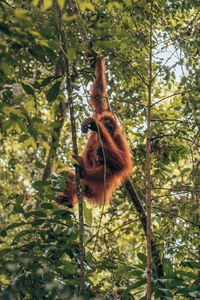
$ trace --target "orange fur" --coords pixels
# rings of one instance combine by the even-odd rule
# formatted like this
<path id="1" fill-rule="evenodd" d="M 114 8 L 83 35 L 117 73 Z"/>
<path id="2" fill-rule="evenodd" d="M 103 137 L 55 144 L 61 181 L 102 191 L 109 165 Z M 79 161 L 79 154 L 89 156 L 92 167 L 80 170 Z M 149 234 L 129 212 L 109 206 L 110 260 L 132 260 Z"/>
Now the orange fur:
<path id="1" fill-rule="evenodd" d="M 78 161 L 81 173 L 81 183 L 84 188 L 82 195 L 88 198 L 88 200 L 99 204 L 103 204 L 104 200 L 109 201 L 111 200 L 113 192 L 124 182 L 128 179 L 128 175 L 132 173 L 132 162 L 128 143 L 123 134 L 122 128 L 118 123 L 115 117 L 111 113 L 106 111 L 108 107 L 106 101 L 107 95 L 106 90 L 105 59 L 101 56 L 96 63 L 95 78 L 91 93 L 91 104 L 94 111 L 94 116 L 88 119 L 92 120 L 97 125 L 98 131 L 91 131 L 89 137 L 86 147 L 81 157 L 75 157 Z M 66 192 L 61 194 L 65 197 L 64 201 L 68 200 L 74 204 L 77 200 L 75 184 L 70 182 L 66 182 Z M 104 164 L 98 162 L 97 149 L 99 145 L 103 146 L 106 160 L 105 164 L 106 168 L 106 178 L 104 178 Z M 112 135 L 101 121 L 105 119 L 109 121 L 109 124 L 112 124 L 114 129 Z M 74 181 L 76 176 L 71 172 L 67 175 Z M 106 189 L 106 199 L 104 199 L 104 184 Z M 101 140 L 99 137 L 100 133 Z"/>
<path id="2" fill-rule="evenodd" d="M 95 78 L 93 84 L 93 85 L 90 96 L 90 103 L 94 112 L 95 115 L 98 115 L 108 110 L 107 101 L 107 94 L 106 87 L 107 89 L 106 74 L 105 70 L 106 72 L 105 60 L 103 56 L 102 56 L 100 57 L 99 57 L 96 64 L 95 73 Z"/>

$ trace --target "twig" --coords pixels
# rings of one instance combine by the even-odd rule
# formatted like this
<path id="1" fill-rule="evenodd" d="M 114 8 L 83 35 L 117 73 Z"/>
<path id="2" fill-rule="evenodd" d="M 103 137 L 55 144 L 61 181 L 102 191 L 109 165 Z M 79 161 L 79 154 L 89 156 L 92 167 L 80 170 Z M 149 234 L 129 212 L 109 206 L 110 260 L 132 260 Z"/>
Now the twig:
<path id="1" fill-rule="evenodd" d="M 179 95 L 183 95 L 189 92 L 198 89 L 196 88 L 192 89 L 189 90 L 185 91 L 184 91 L 177 93 L 172 94 L 161 99 L 152 104 L 152 107 L 161 102 L 169 98 Z"/>
<path id="2" fill-rule="evenodd" d="M 188 192 L 194 192 L 194 189 L 188 190 L 189 189 L 185 190 L 184 191 L 185 187 L 184 187 L 181 189 L 174 189 L 164 188 L 158 187 L 160 188 L 152 187 L 152 190 L 166 190 L 176 192 L 181 191 L 190 193 Z M 196 192 L 200 192 L 200 190 L 195 190 Z"/>
<path id="3" fill-rule="evenodd" d="M 180 219 L 181 219 L 187 223 L 188 223 L 196 227 L 199 227 L 199 225 L 193 222 L 186 219 L 185 218 L 171 212 L 166 210 L 159 207 L 154 206 L 151 208 L 159 210 L 168 214 L 176 217 Z"/>
<path id="4" fill-rule="evenodd" d="M 121 58 L 123 58 L 121 59 L 129 64 L 129 65 L 136 73 L 140 78 L 145 85 L 148 86 L 148 85 L 145 80 L 144 78 L 137 70 L 134 66 L 132 66 L 131 62 L 126 58 L 125 58 L 122 56 L 118 54 L 115 54 L 115 52 L 112 52 L 113 54 Z"/>
<path id="5" fill-rule="evenodd" d="M 171 242 L 175 245 L 176 245 L 176 247 L 184 249 L 184 250 L 189 252 L 192 256 L 195 256 L 197 260 L 199 260 L 199 256 L 197 255 L 193 252 L 183 246 L 182 246 L 175 242 Z M 154 237 L 160 239 L 158 240 L 162 240 L 167 242 L 169 241 L 160 236 L 153 235 Z"/>
<path id="6" fill-rule="evenodd" d="M 173 194 L 166 194 L 158 196 L 152 198 L 151 201 L 153 201 L 160 198 L 165 197 L 171 197 L 183 194 L 188 193 L 187 191 L 180 191 L 180 192 Z"/>
<path id="7" fill-rule="evenodd" d="M 155 121 L 164 122 L 178 122 L 183 123 L 189 125 L 195 124 L 191 122 L 190 123 L 186 121 L 183 121 L 179 119 L 152 119 L 151 121 L 157 122 Z"/>
<path id="8" fill-rule="evenodd" d="M 126 224 L 121 225 L 113 230 L 108 232 L 104 234 L 105 236 L 113 233 L 121 228 L 122 228 L 129 225 L 130 224 L 134 223 L 138 221 L 141 221 L 142 218 L 137 218 L 137 219 L 130 221 L 124 223 Z"/>
<path id="9" fill-rule="evenodd" d="M 165 62 L 161 67 L 161 69 L 164 67 L 173 56 L 176 51 L 176 49 L 175 49 Z M 162 70 L 158 70 L 157 72 L 152 79 L 152 83 L 158 75 L 161 71 Z"/>
<path id="10" fill-rule="evenodd" d="M 197 145 L 195 146 L 200 147 L 200 145 L 195 142 L 194 140 L 180 136 L 181 137 L 179 137 L 179 136 L 175 138 L 179 138 L 181 140 L 185 140 L 189 142 L 193 145 Z M 171 134 L 163 134 L 165 135 L 161 135 L 157 137 L 151 138 L 151 142 L 155 140 L 161 139 L 165 137 L 170 137 L 168 136 L 173 137 L 175 136 Z"/>

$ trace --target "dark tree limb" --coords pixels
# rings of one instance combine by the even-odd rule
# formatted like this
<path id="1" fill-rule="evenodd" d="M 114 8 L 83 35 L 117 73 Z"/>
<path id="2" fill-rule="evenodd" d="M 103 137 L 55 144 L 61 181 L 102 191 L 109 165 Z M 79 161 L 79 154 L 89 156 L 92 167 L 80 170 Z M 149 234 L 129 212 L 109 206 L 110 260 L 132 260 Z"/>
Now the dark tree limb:
<path id="1" fill-rule="evenodd" d="M 85 278 L 84 257 L 84 251 L 83 240 L 84 230 L 83 211 L 83 207 L 82 196 L 80 190 L 80 170 L 79 166 L 75 166 L 76 185 L 77 195 L 79 207 L 79 238 L 80 260 L 80 268 L 81 272 L 80 277 L 81 277 L 80 286 L 80 295 L 84 297 L 85 291 Z M 61 48 L 64 56 L 64 60 L 66 79 L 66 85 L 68 97 L 71 124 L 72 134 L 73 151 L 76 156 L 78 155 L 77 139 L 76 132 L 76 127 L 74 113 L 74 109 L 72 93 L 73 93 L 72 87 L 71 76 L 68 58 L 67 57 L 67 45 L 65 40 L 63 36 L 61 42 Z"/>
<path id="2" fill-rule="evenodd" d="M 57 153 L 58 144 L 63 126 L 65 118 L 65 113 L 67 106 L 63 99 L 61 104 L 60 107 L 60 112 L 55 113 L 58 115 L 59 114 L 61 115 L 57 117 L 55 121 L 60 123 L 59 124 L 58 127 L 54 128 L 51 138 L 51 143 L 48 155 L 47 161 L 42 178 L 42 180 L 48 180 L 46 179 L 50 178 L 52 165 L 52 160 L 56 157 Z"/>
<path id="3" fill-rule="evenodd" d="M 70 115 L 71 126 L 72 136 L 73 149 L 74 155 L 78 155 L 76 128 L 74 112 L 73 97 L 73 91 L 71 77 L 71 73 L 70 66 L 67 54 L 68 46 L 65 33 L 63 24 L 59 22 L 59 31 L 61 32 L 60 37 L 60 51 L 63 58 L 63 74 L 66 78 L 66 88 L 67 92 Z M 80 169 L 78 165 L 75 167 L 76 189 L 78 201 L 79 209 L 79 238 L 80 260 L 80 295 L 84 297 L 85 291 L 85 278 L 84 257 L 84 249 L 83 242 L 84 230 L 83 209 L 83 205 L 81 192 L 80 181 Z M 62 16 L 62 14 L 57 4 L 57 15 L 60 20 Z"/>
<path id="4" fill-rule="evenodd" d="M 145 210 L 141 201 L 131 181 L 130 180 L 125 183 L 125 185 L 126 189 L 135 207 L 135 208 L 139 215 L 141 223 L 145 233 L 146 235 L 147 229 L 147 219 Z M 158 250 L 158 246 L 155 239 L 151 239 L 152 256 L 153 260 L 153 270 L 155 274 L 157 279 L 158 279 L 165 275 L 164 274 L 162 263 L 160 257 L 160 251 Z M 160 283 L 161 286 L 164 287 L 163 284 Z"/>

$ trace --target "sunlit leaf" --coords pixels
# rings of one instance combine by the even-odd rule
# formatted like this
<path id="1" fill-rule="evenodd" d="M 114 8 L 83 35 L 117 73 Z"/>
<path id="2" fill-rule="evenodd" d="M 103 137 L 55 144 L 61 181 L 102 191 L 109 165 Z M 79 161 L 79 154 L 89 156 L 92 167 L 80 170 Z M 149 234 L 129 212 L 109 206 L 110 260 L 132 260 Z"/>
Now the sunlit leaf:
<path id="1" fill-rule="evenodd" d="M 37 6 L 39 2 L 39 0 L 33 0 L 32 2 L 33 6 Z"/>
<path id="2" fill-rule="evenodd" d="M 42 11 L 46 11 L 47 10 L 52 6 L 53 2 L 52 0 L 43 0 L 43 2 Z"/>
<path id="3" fill-rule="evenodd" d="M 80 10 L 84 13 L 86 9 L 93 11 L 95 11 L 95 7 L 94 6 L 90 1 L 86 0 L 81 2 L 80 1 L 79 6 Z"/>
<path id="4" fill-rule="evenodd" d="M 57 0 L 59 6 L 61 10 L 64 8 L 65 0 Z"/>
<path id="5" fill-rule="evenodd" d="M 85 201 L 83 204 L 84 218 L 88 226 L 91 227 L 92 223 L 92 213 L 91 209 L 87 208 L 86 203 L 85 205 Z"/>
<path id="6" fill-rule="evenodd" d="M 107 6 L 108 11 L 110 12 L 114 9 L 121 10 L 122 8 L 121 4 L 119 2 L 115 1 L 111 2 L 109 2 Z"/>

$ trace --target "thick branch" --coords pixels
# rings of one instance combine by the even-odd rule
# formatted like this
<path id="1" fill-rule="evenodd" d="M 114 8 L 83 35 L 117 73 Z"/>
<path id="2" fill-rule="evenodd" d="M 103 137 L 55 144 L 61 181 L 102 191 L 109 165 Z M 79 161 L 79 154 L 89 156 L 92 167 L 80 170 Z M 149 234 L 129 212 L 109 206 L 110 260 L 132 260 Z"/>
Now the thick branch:
<path id="1" fill-rule="evenodd" d="M 147 239 L 147 300 L 151 300 L 151 279 L 152 259 L 151 238 L 151 212 L 152 208 L 151 199 L 151 156 L 150 152 L 151 126 L 151 113 L 152 81 L 152 46 L 153 24 L 153 0 L 151 0 L 151 5 L 150 26 L 150 36 L 149 34 L 150 42 L 149 67 L 149 74 L 148 95 L 147 116 L 147 124 L 146 151 L 146 196 L 147 218 L 147 233 L 146 231 Z"/>
<path id="2" fill-rule="evenodd" d="M 83 205 L 82 198 L 80 190 L 80 170 L 78 166 L 75 167 L 76 181 L 77 195 L 79 207 L 79 237 L 80 259 L 81 278 L 80 287 L 80 294 L 84 296 L 85 290 L 85 279 L 84 258 L 84 252 L 83 239 L 84 231 L 83 210 Z M 72 94 L 72 90 L 71 77 L 69 67 L 69 63 L 66 54 L 66 43 L 65 45 L 64 43 L 63 48 L 65 52 L 64 57 L 66 72 L 66 79 L 68 98 L 70 111 L 70 115 L 71 123 L 72 133 L 73 151 L 75 155 L 78 155 L 78 151 L 77 144 L 75 119 L 74 114 L 74 110 Z"/>
<path id="3" fill-rule="evenodd" d="M 67 54 L 67 44 L 65 39 L 64 30 L 63 26 L 61 24 L 62 37 L 61 35 L 60 45 L 64 58 L 64 63 L 66 78 L 66 84 L 68 99 L 70 113 L 71 127 L 72 131 L 72 135 L 73 151 L 75 155 L 78 155 L 77 139 L 76 132 L 76 127 L 74 113 L 73 96 L 72 84 L 71 79 L 70 68 L 68 59 Z M 83 207 L 82 196 L 80 190 L 80 170 L 79 166 L 75 166 L 76 188 L 79 207 L 79 238 L 80 260 L 80 272 L 81 270 L 80 279 L 80 295 L 84 297 L 85 291 L 85 278 L 84 257 L 84 251 L 83 240 L 84 230 L 83 211 Z M 58 9 L 58 13 L 61 14 L 61 13 Z"/>
<path id="4" fill-rule="evenodd" d="M 127 190 L 132 201 L 135 207 L 135 208 L 139 215 L 139 220 L 140 220 L 145 233 L 146 235 L 147 229 L 147 222 L 146 213 L 142 203 L 139 197 L 130 180 L 125 183 L 126 190 Z M 163 276 L 164 274 L 162 263 L 160 257 L 161 256 L 159 250 L 158 251 L 158 246 L 156 240 L 152 239 L 151 242 L 152 253 L 153 261 L 153 269 L 155 273 L 157 279 Z M 162 283 L 160 283 L 161 287 L 164 287 Z"/>
<path id="5" fill-rule="evenodd" d="M 42 180 L 46 180 L 50 177 L 51 173 L 52 164 L 52 160 L 56 157 L 57 153 L 58 144 L 63 126 L 65 117 L 64 118 L 65 111 L 64 106 L 65 108 L 65 104 L 63 99 L 63 104 L 60 108 L 60 117 L 57 121 L 59 122 L 59 126 L 55 128 L 51 138 L 52 139 L 50 147 L 46 165 L 44 171 L 42 178 Z M 58 113 L 57 111 L 56 116 Z"/>

